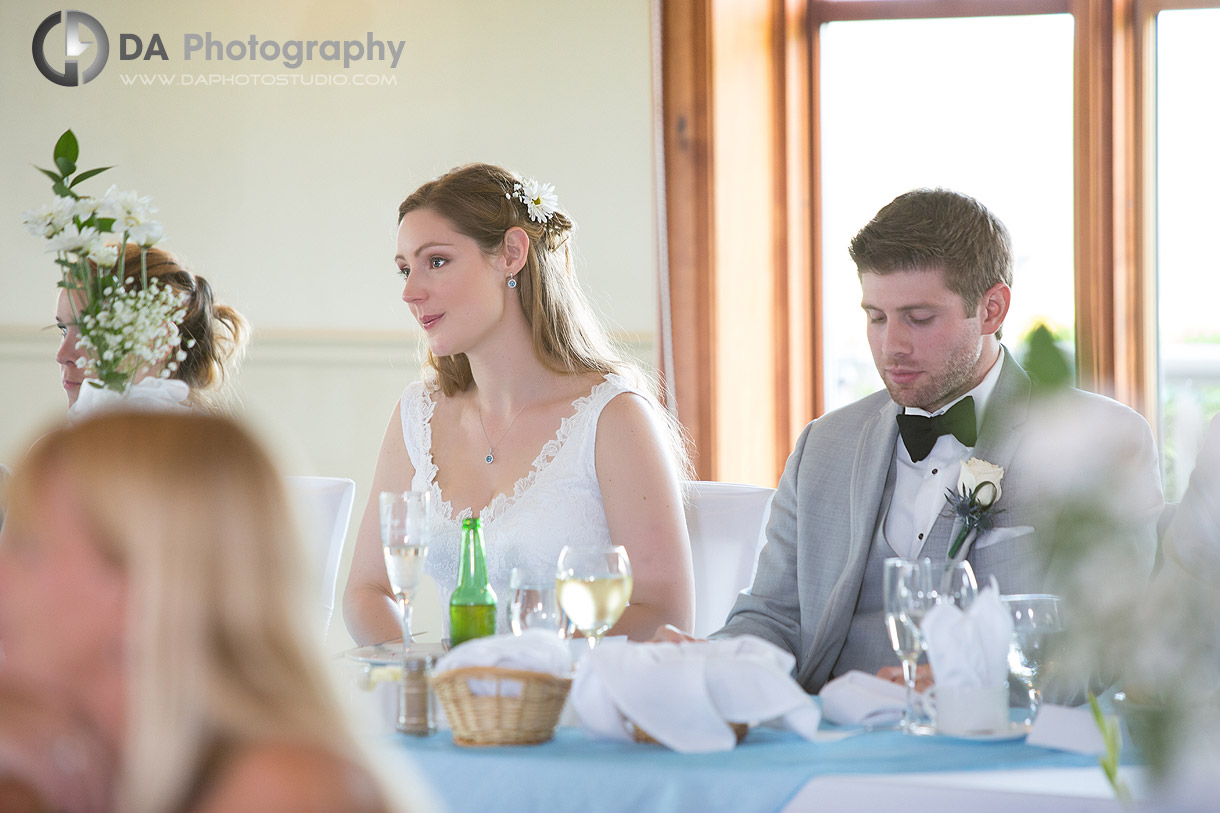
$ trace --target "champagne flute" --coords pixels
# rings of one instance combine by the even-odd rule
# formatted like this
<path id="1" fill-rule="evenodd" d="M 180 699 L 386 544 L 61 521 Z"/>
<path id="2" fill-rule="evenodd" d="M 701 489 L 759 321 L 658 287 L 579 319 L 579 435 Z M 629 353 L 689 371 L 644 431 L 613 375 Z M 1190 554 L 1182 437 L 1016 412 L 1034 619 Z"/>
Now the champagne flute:
<path id="1" fill-rule="evenodd" d="M 903 717 L 900 727 L 904 732 L 914 733 L 917 722 L 914 701 L 917 660 L 925 647 L 919 625 L 927 611 L 935 604 L 937 596 L 936 576 L 930 559 L 912 561 L 900 558 L 889 558 L 884 561 L 883 579 L 885 620 L 892 647 L 901 660 L 906 690 L 906 699 Z"/>
<path id="2" fill-rule="evenodd" d="M 409 652 L 411 644 L 412 599 L 422 577 L 426 561 L 429 520 L 430 495 L 426 492 L 407 491 L 403 492 L 381 492 L 379 496 L 382 543 L 388 578 L 398 606 L 404 656 Z"/>
<path id="3" fill-rule="evenodd" d="M 604 634 L 617 622 L 628 605 L 633 585 L 630 563 L 625 549 L 620 546 L 589 546 L 573 545 L 564 547 L 559 556 L 556 578 L 556 593 L 560 606 L 571 622 L 587 637 L 591 651 Z"/>

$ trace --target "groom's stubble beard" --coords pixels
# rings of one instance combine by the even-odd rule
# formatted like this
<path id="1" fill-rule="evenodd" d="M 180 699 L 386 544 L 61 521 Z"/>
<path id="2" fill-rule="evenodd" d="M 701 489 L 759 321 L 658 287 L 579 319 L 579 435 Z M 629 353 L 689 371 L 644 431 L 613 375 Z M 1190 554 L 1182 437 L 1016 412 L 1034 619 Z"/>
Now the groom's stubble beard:
<path id="1" fill-rule="evenodd" d="M 927 370 L 924 380 L 912 386 L 900 386 L 891 382 L 882 368 L 878 371 L 892 400 L 900 406 L 917 408 L 933 412 L 976 386 L 986 372 L 980 370 L 982 355 L 982 344 L 976 340 L 953 348 L 936 370 Z"/>

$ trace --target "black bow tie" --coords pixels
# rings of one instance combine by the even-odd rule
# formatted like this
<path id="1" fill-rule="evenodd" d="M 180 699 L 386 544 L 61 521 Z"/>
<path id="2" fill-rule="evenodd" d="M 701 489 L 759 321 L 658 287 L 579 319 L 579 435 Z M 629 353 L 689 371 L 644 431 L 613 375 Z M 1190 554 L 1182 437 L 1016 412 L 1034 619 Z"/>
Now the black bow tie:
<path id="1" fill-rule="evenodd" d="M 928 416 L 901 414 L 896 415 L 900 434 L 912 460 L 918 462 L 926 458 L 941 435 L 952 434 L 965 446 L 973 448 L 977 439 L 977 427 L 974 409 L 974 400 L 968 395 L 940 416 Z"/>

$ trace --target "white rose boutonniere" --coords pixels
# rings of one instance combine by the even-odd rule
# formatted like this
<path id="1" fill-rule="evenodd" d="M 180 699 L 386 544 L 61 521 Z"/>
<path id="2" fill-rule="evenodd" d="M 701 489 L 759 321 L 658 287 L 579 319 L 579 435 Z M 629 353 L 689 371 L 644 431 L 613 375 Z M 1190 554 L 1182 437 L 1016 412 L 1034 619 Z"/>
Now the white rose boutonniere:
<path id="1" fill-rule="evenodd" d="M 986 531 L 994 527 L 993 510 L 1002 494 L 1001 482 L 1005 470 L 987 461 L 973 457 L 962 463 L 956 493 L 947 490 L 947 498 L 953 513 L 963 519 L 963 525 L 949 550 L 949 558 L 955 560 L 964 558 L 971 542 L 979 531 Z"/>
<path id="2" fill-rule="evenodd" d="M 973 457 L 962 463 L 957 490 L 958 494 L 963 498 L 974 499 L 984 508 L 989 507 L 997 501 L 1002 494 L 1001 483 L 1004 473 L 1004 469 L 986 461 Z"/>

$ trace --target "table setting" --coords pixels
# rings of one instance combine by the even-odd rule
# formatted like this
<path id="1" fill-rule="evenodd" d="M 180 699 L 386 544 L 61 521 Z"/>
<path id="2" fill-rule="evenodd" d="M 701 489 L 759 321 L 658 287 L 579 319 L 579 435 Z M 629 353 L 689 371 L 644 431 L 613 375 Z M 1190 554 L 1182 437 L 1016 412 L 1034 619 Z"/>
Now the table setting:
<path id="1" fill-rule="evenodd" d="M 370 711 L 369 740 L 388 761 L 413 761 L 454 811 L 503 808 L 568 809 L 576 797 L 586 810 L 818 810 L 837 793 L 890 792 L 913 801 L 951 798 L 968 787 L 994 793 L 1000 810 L 1016 778 L 1026 778 L 1010 809 L 1119 809 L 1098 765 L 1099 738 L 1090 718 L 1055 715 L 1062 707 L 1042 703 L 1039 666 L 1046 656 L 1042 646 L 1063 624 L 1054 596 L 1001 596 L 994 582 L 979 589 L 968 563 L 891 560 L 885 570 L 885 622 L 906 686 L 858 671 L 840 675 L 811 697 L 793 680 L 793 655 L 753 636 L 677 643 L 636 643 L 605 636 L 631 601 L 631 564 L 622 548 L 565 547 L 553 574 L 517 569 L 510 580 L 507 632 L 425 645 L 411 641 L 410 601 L 427 557 L 427 501 L 391 495 L 382 500 L 387 567 L 400 609 L 406 642 L 356 648 L 343 654 Z M 915 663 L 926 654 L 938 681 L 928 692 L 914 692 Z M 479 578 L 481 545 L 474 543 L 464 569 Z M 394 548 L 406 546 L 418 567 L 403 568 Z M 1045 705 L 1053 722 L 1039 728 L 1039 705 Z"/>

